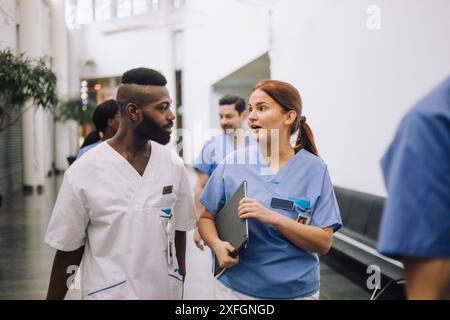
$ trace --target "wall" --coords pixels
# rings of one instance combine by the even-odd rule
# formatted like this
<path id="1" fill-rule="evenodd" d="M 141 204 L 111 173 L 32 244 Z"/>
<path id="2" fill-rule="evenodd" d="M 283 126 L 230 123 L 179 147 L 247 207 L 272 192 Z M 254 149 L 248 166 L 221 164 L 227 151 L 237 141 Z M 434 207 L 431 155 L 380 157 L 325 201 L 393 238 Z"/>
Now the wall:
<path id="1" fill-rule="evenodd" d="M 126 71 L 133 68 L 144 67 L 155 69 L 164 74 L 168 82 L 167 86 L 171 97 L 175 101 L 175 60 L 174 48 L 180 36 L 175 31 L 165 18 L 170 14 L 165 7 L 158 13 L 152 13 L 104 22 L 100 22 L 82 26 L 80 30 L 71 31 L 71 46 L 77 51 L 71 56 L 72 65 L 80 69 L 72 78 L 71 83 L 75 83 L 77 79 L 91 79 L 121 76 Z M 172 135 L 172 144 L 176 139 L 175 135 Z"/>
<path id="2" fill-rule="evenodd" d="M 83 78 L 92 78 L 118 76 L 128 69 L 140 66 L 155 68 L 163 72 L 168 79 L 170 92 L 174 99 L 174 75 L 175 67 L 183 69 L 183 92 L 185 128 L 192 133 L 194 128 L 203 133 L 203 129 L 198 126 L 198 120 L 205 130 L 211 126 L 211 107 L 212 84 L 223 78 L 266 52 L 268 47 L 268 15 L 266 10 L 241 4 L 237 1 L 220 1 L 192 0 L 186 2 L 186 7 L 175 12 L 166 7 L 161 10 L 165 13 L 158 15 L 151 13 L 143 16 L 81 26 L 79 42 L 76 49 L 79 53 L 78 63 Z M 181 48 L 183 52 L 174 52 L 172 48 Z M 86 61 L 94 61 L 93 65 L 86 65 Z M 199 142 L 198 150 L 201 146 L 202 139 L 195 139 Z M 188 161 L 191 157 L 189 152 L 185 154 Z M 177 33 L 181 28 L 183 33 Z"/>
<path id="3" fill-rule="evenodd" d="M 299 88 L 304 100 L 304 112 L 314 132 L 321 155 L 328 164 L 334 184 L 380 195 L 386 194 L 380 168 L 379 161 L 392 138 L 401 118 L 414 102 L 450 73 L 450 20 L 448 16 L 450 9 L 450 1 L 444 0 L 379 0 L 375 1 L 357 0 L 334 1 L 330 0 L 311 1 L 283 0 L 275 4 L 273 17 L 274 39 L 271 55 L 273 77 L 291 82 Z M 381 10 L 381 30 L 368 30 L 366 23 L 370 15 L 366 11 L 371 4 L 376 4 Z"/>
<path id="4" fill-rule="evenodd" d="M 138 67 L 145 67 L 155 69 L 163 73 L 167 79 L 170 94 L 175 100 L 175 55 L 173 49 L 180 35 L 176 33 L 176 27 L 170 23 L 170 17 L 177 12 L 168 8 L 168 1 L 164 1 L 158 12 L 150 12 L 146 14 L 102 22 L 98 22 L 82 26 L 80 30 L 71 31 L 71 44 L 76 52 L 71 58 L 72 64 L 75 59 L 79 70 L 78 74 L 79 78 L 87 79 L 113 77 L 121 76 L 127 70 Z"/>
<path id="5" fill-rule="evenodd" d="M 447 16 L 450 11 L 450 2 L 446 0 L 338 0 L 286 0 L 272 1 L 272 6 L 250 6 L 236 0 L 189 0 L 184 13 L 182 51 L 175 54 L 183 67 L 184 124 L 195 144 L 193 149 L 185 153 L 185 160 L 189 162 L 195 157 L 201 146 L 203 131 L 218 126 L 214 119 L 216 94 L 213 88 L 214 84 L 269 50 L 270 54 L 272 78 L 289 81 L 299 88 L 304 101 L 304 112 L 315 134 L 320 153 L 328 164 L 334 184 L 380 195 L 386 195 L 378 161 L 391 140 L 401 118 L 414 102 L 450 73 L 450 21 Z M 105 34 L 105 25 L 93 24 L 82 29 L 81 62 L 92 59 L 96 67 L 82 72 L 97 77 L 119 75 L 126 69 L 139 65 L 151 67 L 164 66 L 162 71 L 173 68 L 174 53 L 167 50 L 173 46 L 170 28 L 156 28 L 157 20 L 154 28 Z M 366 11 L 374 4 L 380 9 L 381 29 L 370 30 L 366 22 L 375 15 Z M 273 12 L 270 19 L 268 12 L 269 7 Z"/>
<path id="6" fill-rule="evenodd" d="M 202 142 L 206 136 L 205 131 L 210 128 L 217 128 L 217 119 L 214 115 L 217 109 L 217 95 L 213 93 L 213 84 L 265 53 L 269 46 L 269 17 L 266 9 L 245 5 L 236 1 L 222 1 L 192 0 L 187 2 L 187 20 L 184 33 L 185 37 L 184 69 L 183 90 L 186 128 L 192 139 L 192 147 L 185 151 L 185 159 L 188 163 L 195 157 L 201 149 Z"/>
<path id="7" fill-rule="evenodd" d="M 95 66 L 82 68 L 82 78 L 98 78 L 114 76 L 120 76 L 125 71 L 132 68 L 142 66 L 156 69 L 160 69 L 161 63 L 166 57 L 168 52 L 163 44 L 165 41 L 166 33 L 166 29 L 149 29 L 133 31 L 127 31 L 111 34 L 102 34 L 105 28 L 103 23 L 98 23 L 82 26 L 82 41 L 80 44 L 81 54 L 80 61 L 82 67 L 86 61 L 90 60 L 94 62 Z"/>

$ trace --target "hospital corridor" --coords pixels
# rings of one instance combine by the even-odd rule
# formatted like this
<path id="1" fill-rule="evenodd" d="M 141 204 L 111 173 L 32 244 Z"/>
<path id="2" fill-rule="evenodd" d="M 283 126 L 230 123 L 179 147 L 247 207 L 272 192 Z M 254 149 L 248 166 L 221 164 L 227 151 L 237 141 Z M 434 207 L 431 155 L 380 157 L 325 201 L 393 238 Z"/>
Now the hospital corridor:
<path id="1" fill-rule="evenodd" d="M 5 203 L 0 218 L 0 278 L 0 300 L 41 300 L 46 298 L 52 264 L 55 251 L 43 242 L 44 237 L 58 188 L 61 182 L 62 176 L 46 178 L 45 191 L 41 194 L 27 195 L 19 192 L 10 199 L 11 203 Z M 188 275 L 185 282 L 184 293 L 184 300 L 208 300 L 213 299 L 213 279 L 210 252 L 207 247 L 203 252 L 196 248 L 192 238 L 194 232 L 190 231 L 187 236 L 187 247 L 186 254 Z M 370 294 L 348 279 L 325 264 L 321 264 L 321 277 L 326 285 L 322 286 L 321 293 L 321 299 L 370 299 Z M 80 289 L 72 288 L 68 293 L 66 299 L 71 300 L 81 299 Z M 190 172 L 191 181 L 193 186 L 195 178 L 194 172 Z"/>
<path id="2" fill-rule="evenodd" d="M 359 304 L 386 301 L 402 304 L 411 300 L 450 300 L 450 0 L 0 0 L 0 303 L 26 299 L 40 306 L 55 300 L 79 305 L 86 300 L 142 300 L 175 314 L 176 307 L 215 306 L 222 301 L 238 301 L 236 305 L 267 307 L 270 303 L 287 314 L 305 300 L 337 302 L 337 308 L 322 308 L 328 311 L 344 309 L 349 300 Z"/>

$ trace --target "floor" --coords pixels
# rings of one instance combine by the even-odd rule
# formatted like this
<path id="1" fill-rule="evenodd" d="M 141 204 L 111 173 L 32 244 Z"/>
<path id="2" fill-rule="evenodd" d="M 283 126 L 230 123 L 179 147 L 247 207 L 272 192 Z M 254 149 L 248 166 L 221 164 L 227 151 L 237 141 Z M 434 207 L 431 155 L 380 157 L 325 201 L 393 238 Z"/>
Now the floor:
<path id="1" fill-rule="evenodd" d="M 11 299 L 45 299 L 53 258 L 55 250 L 43 243 L 44 235 L 62 176 L 47 179 L 43 193 L 39 195 L 24 195 L 20 191 L 3 200 L 3 206 L 0 210 L 0 300 Z M 192 240 L 192 231 L 188 234 L 187 253 L 187 264 L 188 274 L 185 284 L 184 298 L 190 300 L 213 299 L 211 268 L 211 254 L 208 248 L 203 252 L 197 249 Z M 356 285 L 324 263 L 321 263 L 321 299 L 369 299 L 371 295 Z M 74 289 L 69 291 L 66 299 L 80 299 L 79 290 Z M 192 173 L 191 182 L 196 179 Z"/>

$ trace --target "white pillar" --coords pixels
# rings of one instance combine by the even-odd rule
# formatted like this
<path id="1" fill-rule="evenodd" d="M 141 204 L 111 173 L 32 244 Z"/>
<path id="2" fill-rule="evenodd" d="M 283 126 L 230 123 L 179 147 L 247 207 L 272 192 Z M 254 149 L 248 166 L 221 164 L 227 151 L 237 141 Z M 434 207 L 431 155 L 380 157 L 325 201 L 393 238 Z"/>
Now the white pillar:
<path id="1" fill-rule="evenodd" d="M 69 32 L 69 94 L 71 98 L 78 97 L 80 96 L 80 88 L 81 90 L 80 82 L 81 78 L 80 73 L 81 60 L 83 44 L 83 38 L 81 30 L 74 29 Z M 74 121 L 70 121 L 67 123 L 69 132 L 68 131 L 69 143 L 69 155 L 75 156 L 78 152 L 79 148 L 79 124 Z"/>
<path id="2" fill-rule="evenodd" d="M 65 1 L 57 0 L 51 0 L 52 16 L 52 42 L 53 64 L 53 69 L 57 76 L 57 90 L 59 98 L 65 100 L 69 98 L 69 61 L 68 34 L 65 19 Z M 55 143 L 55 168 L 62 171 L 68 168 L 67 156 L 71 155 L 70 144 L 70 126 L 66 123 L 57 122 L 55 125 L 54 135 Z"/>
<path id="3" fill-rule="evenodd" d="M 171 26 L 170 26 L 164 30 L 164 35 L 162 39 L 161 46 L 165 51 L 170 53 L 165 55 L 160 67 L 163 74 L 166 78 L 168 82 L 167 87 L 171 96 L 172 100 L 176 101 L 175 100 L 175 96 L 176 92 L 175 90 L 176 86 L 175 81 L 175 56 L 173 52 L 174 44 L 174 33 Z M 160 10 L 166 15 L 166 19 L 168 18 L 172 10 L 169 1 L 163 1 L 161 4 Z M 158 66 L 150 66 L 154 68 L 158 68 Z"/>
<path id="4" fill-rule="evenodd" d="M 73 120 L 70 120 L 66 122 L 69 129 L 69 155 L 76 156 L 79 150 L 79 146 L 80 128 L 79 123 Z"/>
<path id="5" fill-rule="evenodd" d="M 174 37 L 173 32 L 171 26 L 170 26 L 164 30 L 164 31 L 162 40 L 160 44 L 162 48 L 164 48 L 165 52 L 171 53 L 165 55 L 159 66 L 151 66 L 149 67 L 157 69 L 159 67 L 161 72 L 166 78 L 168 83 L 167 86 L 171 97 L 175 104 L 176 97 L 175 68 L 175 57 L 173 53 L 174 43 Z M 171 12 L 171 7 L 169 1 L 163 1 L 160 5 L 160 12 L 166 16 L 167 20 Z M 176 134 L 172 134 L 169 146 L 174 147 L 177 139 Z"/>
<path id="6" fill-rule="evenodd" d="M 32 187 L 43 186 L 45 181 L 44 132 L 44 112 L 41 108 L 37 109 L 33 107 L 23 114 L 22 123 L 23 151 L 23 185 Z M 43 36 L 42 31 L 42 0 L 20 0 L 19 50 L 28 56 L 34 58 L 43 56 L 42 40 Z M 30 103 L 24 107 L 29 107 Z"/>

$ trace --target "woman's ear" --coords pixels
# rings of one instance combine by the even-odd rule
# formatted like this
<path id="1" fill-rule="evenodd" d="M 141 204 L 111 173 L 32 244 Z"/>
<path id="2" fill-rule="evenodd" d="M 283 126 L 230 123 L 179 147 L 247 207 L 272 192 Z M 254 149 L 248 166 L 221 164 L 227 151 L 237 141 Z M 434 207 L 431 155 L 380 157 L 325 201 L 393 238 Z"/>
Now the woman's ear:
<path id="1" fill-rule="evenodd" d="M 285 124 L 285 125 L 290 126 L 296 121 L 297 117 L 297 112 L 290 110 L 290 111 L 286 113 Z"/>

